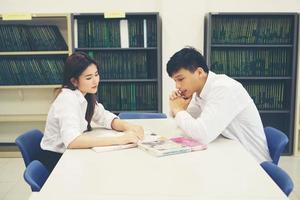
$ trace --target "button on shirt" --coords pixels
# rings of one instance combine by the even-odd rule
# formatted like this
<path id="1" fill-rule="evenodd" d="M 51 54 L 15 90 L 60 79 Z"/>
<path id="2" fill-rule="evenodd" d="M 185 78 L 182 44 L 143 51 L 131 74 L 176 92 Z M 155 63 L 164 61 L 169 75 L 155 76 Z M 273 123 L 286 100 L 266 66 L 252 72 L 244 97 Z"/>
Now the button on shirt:
<path id="1" fill-rule="evenodd" d="M 247 92 L 241 84 L 225 75 L 218 75 L 210 71 L 206 82 L 201 92 L 195 93 L 186 111 L 181 111 L 177 113 L 175 119 L 179 127 L 189 136 L 203 143 L 207 144 L 214 140 L 221 134 L 229 139 L 238 140 L 256 159 L 260 163 L 267 160 L 271 160 L 260 116 L 256 107 L 253 101 Z"/>
<path id="2" fill-rule="evenodd" d="M 84 133 L 87 129 L 87 122 L 85 118 L 85 114 L 87 109 L 87 102 L 82 93 L 78 90 L 72 90 L 64 88 L 54 101 L 49 111 L 46 124 L 44 135 L 42 139 L 41 144 L 42 149 L 56 152 L 63 153 L 71 142 L 77 137 Z M 103 105 L 97 102 L 92 120 L 96 125 L 111 129 L 111 124 L 113 119 L 117 118 L 117 116 L 110 112 L 104 109 Z"/>

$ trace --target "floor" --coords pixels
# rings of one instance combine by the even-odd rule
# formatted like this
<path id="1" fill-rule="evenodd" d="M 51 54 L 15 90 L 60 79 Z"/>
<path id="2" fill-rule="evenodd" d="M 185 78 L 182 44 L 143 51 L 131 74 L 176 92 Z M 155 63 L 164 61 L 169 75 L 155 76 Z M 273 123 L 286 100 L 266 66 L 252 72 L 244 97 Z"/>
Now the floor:
<path id="1" fill-rule="evenodd" d="M 0 200 L 23 200 L 28 199 L 31 193 L 30 187 L 27 185 L 23 179 L 24 164 L 22 158 L 0 158 Z M 280 162 L 280 166 L 287 171 L 292 178 L 294 182 L 294 191 L 290 194 L 289 198 L 293 200 L 300 200 L 300 157 L 282 156 Z"/>

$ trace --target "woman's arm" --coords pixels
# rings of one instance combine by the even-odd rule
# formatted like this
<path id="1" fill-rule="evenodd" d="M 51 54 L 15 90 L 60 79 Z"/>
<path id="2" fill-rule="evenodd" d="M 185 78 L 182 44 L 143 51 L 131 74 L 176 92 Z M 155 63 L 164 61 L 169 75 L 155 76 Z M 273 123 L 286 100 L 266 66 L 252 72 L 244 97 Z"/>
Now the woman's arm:
<path id="1" fill-rule="evenodd" d="M 79 149 L 90 148 L 99 146 L 103 146 L 118 145 L 132 143 L 137 143 L 139 139 L 135 134 L 129 131 L 122 136 L 118 137 L 98 137 L 90 135 L 82 134 L 74 139 L 68 146 L 67 148 L 70 149 Z"/>
<path id="2" fill-rule="evenodd" d="M 143 139 L 144 135 L 144 131 L 142 126 L 132 124 L 122 120 L 116 118 L 112 121 L 111 125 L 112 129 L 119 131 L 131 132 L 135 135 L 141 140 Z"/>

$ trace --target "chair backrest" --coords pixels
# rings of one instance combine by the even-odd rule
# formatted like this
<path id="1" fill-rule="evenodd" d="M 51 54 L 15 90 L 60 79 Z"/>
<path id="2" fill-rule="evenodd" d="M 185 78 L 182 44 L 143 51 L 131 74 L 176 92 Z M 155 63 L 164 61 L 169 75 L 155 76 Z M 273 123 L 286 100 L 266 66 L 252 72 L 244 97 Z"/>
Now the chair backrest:
<path id="1" fill-rule="evenodd" d="M 148 113 L 132 112 L 120 112 L 122 113 L 118 113 L 120 114 L 118 115 L 120 119 L 146 119 L 163 118 L 167 118 L 166 114 L 162 113 Z"/>
<path id="2" fill-rule="evenodd" d="M 282 169 L 278 166 L 271 162 L 266 161 L 262 163 L 261 164 L 262 167 L 266 172 L 287 196 L 290 194 L 293 189 L 294 185 L 292 180 L 288 174 Z"/>
<path id="3" fill-rule="evenodd" d="M 36 160 L 34 160 L 26 168 L 23 176 L 26 182 L 31 186 L 31 190 L 34 192 L 39 192 L 42 187 L 46 181 L 49 175 L 49 171 L 47 169 L 40 161 Z"/>
<path id="4" fill-rule="evenodd" d="M 26 167 L 34 160 L 38 160 L 47 168 L 49 172 L 51 172 L 57 163 L 61 156 L 61 154 L 60 153 L 52 152 L 41 149 L 40 144 L 41 140 L 43 136 L 42 132 L 36 129 L 33 129 L 27 132 L 26 132 L 18 137 L 17 137 L 15 141 L 20 150 Z"/>
<path id="5" fill-rule="evenodd" d="M 287 144 L 289 140 L 287 136 L 281 131 L 275 128 L 271 127 L 265 127 L 264 130 L 266 137 L 270 155 L 273 161 L 273 163 L 277 165 L 279 161 L 279 159 Z"/>
<path id="6" fill-rule="evenodd" d="M 40 143 L 43 136 L 42 132 L 36 129 L 29 130 L 31 131 L 26 132 L 18 137 L 17 137 L 15 141 L 20 150 L 25 163 L 26 168 L 33 160 L 40 160 L 41 154 L 42 156 L 42 151 L 43 151 L 40 146 Z"/>

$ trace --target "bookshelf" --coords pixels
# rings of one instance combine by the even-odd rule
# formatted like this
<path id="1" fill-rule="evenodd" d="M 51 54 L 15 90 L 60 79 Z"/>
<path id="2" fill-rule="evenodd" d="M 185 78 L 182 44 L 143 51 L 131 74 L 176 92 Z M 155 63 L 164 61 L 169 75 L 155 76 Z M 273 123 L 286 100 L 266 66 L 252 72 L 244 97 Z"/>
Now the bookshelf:
<path id="1" fill-rule="evenodd" d="M 0 133 L 0 146 L 7 146 L 14 145 L 15 138 L 24 132 L 33 128 L 37 128 L 43 131 L 48 110 L 53 100 L 55 93 L 55 89 L 60 87 L 62 80 L 61 74 L 66 57 L 72 52 L 71 39 L 71 14 L 31 14 L 25 16 L 12 14 L 10 18 L 5 14 L 0 14 L 0 124 L 1 128 Z"/>
<path id="2" fill-rule="evenodd" d="M 299 81 L 300 75 L 300 71 L 298 68 L 297 72 L 296 88 L 295 113 L 295 118 L 294 135 L 294 155 L 296 156 L 300 156 L 300 79 Z M 298 57 L 298 67 L 300 66 L 300 60 Z M 298 47 L 300 47 L 300 42 L 298 39 Z M 298 35 L 299 33 L 299 28 L 298 26 Z M 300 16 L 299 17 L 300 19 Z"/>
<path id="3" fill-rule="evenodd" d="M 217 73 L 223 73 L 233 78 L 242 83 L 254 101 L 259 111 L 264 126 L 271 126 L 279 129 L 286 133 L 289 139 L 289 143 L 283 153 L 291 155 L 293 150 L 294 133 L 295 99 L 296 70 L 298 33 L 298 16 L 294 13 L 209 13 L 205 22 L 206 34 L 205 55 L 211 70 Z"/>
<path id="4" fill-rule="evenodd" d="M 98 100 L 103 104 L 105 108 L 115 113 L 126 111 L 145 112 L 162 112 L 162 97 L 161 60 L 161 25 L 160 18 L 158 13 L 125 13 L 124 17 L 116 18 L 106 18 L 104 13 L 94 14 L 78 13 L 72 15 L 74 51 L 82 51 L 87 53 L 99 63 L 101 80 L 98 92 Z"/>
<path id="5" fill-rule="evenodd" d="M 299 100 L 300 90 L 299 92 L 300 85 L 299 80 L 297 80 L 297 84 L 296 101 L 296 105 L 295 112 L 296 112 L 295 116 L 295 120 L 294 137 L 294 155 L 296 156 L 300 156 L 300 109 L 299 111 L 300 106 L 299 104 L 300 98 Z M 300 74 L 298 69 L 298 78 Z"/>

